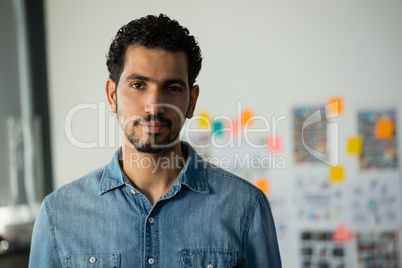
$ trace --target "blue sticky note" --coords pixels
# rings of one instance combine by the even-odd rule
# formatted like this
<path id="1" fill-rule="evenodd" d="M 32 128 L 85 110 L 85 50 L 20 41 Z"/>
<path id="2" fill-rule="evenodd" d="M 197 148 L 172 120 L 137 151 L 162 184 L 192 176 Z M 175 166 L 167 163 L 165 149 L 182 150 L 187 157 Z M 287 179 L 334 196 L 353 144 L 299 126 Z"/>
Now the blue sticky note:
<path id="1" fill-rule="evenodd" d="M 217 121 L 214 121 L 213 126 L 213 133 L 216 135 L 222 135 L 223 133 L 223 122 L 219 120 L 215 120 Z"/>

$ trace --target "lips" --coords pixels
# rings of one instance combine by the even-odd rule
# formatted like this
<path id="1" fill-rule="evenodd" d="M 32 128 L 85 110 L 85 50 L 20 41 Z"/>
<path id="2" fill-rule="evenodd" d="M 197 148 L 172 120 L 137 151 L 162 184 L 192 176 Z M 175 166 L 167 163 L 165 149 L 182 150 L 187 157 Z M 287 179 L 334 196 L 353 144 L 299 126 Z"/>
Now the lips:
<path id="1" fill-rule="evenodd" d="M 150 121 L 146 122 L 143 122 L 141 125 L 144 130 L 150 132 L 159 132 L 165 129 L 168 125 L 165 123 L 157 121 Z"/>

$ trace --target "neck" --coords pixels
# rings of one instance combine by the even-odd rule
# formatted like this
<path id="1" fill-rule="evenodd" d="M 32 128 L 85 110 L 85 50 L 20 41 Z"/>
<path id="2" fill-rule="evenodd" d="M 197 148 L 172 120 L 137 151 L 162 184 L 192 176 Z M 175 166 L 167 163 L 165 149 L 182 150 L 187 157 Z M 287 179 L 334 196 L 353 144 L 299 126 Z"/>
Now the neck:
<path id="1" fill-rule="evenodd" d="M 152 154 L 142 153 L 137 150 L 130 144 L 123 144 L 122 148 L 123 158 L 121 164 L 123 170 L 136 188 L 148 198 L 149 202 L 153 205 L 159 197 L 166 193 L 173 184 L 185 162 L 185 157 L 182 151 L 180 141 L 173 146 L 165 149 L 157 154 Z"/>

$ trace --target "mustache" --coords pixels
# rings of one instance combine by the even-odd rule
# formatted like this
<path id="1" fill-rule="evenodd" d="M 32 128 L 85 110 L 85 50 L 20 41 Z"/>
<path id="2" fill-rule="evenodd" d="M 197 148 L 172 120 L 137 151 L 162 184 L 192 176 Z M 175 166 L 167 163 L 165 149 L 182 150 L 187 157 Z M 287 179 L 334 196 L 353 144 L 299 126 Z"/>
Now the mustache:
<path id="1" fill-rule="evenodd" d="M 161 114 L 155 114 L 157 115 L 152 114 L 148 114 L 146 117 L 138 119 L 134 121 L 134 125 L 137 125 L 143 122 L 146 122 L 157 121 L 167 125 L 169 128 L 172 124 L 172 121 L 169 119 L 165 117 Z"/>

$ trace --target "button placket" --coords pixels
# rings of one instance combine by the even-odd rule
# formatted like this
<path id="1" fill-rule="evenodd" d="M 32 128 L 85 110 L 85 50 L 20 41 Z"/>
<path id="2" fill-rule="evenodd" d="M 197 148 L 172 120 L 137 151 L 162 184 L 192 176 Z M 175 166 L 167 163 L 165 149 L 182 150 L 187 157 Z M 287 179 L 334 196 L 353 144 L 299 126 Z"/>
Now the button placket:
<path id="1" fill-rule="evenodd" d="M 145 246 L 146 250 L 145 252 L 146 260 L 148 267 L 154 266 L 158 266 L 158 256 L 160 251 L 158 241 L 158 225 L 156 225 L 157 221 L 158 213 L 159 209 L 159 205 L 157 202 L 153 207 L 149 207 L 149 210 L 145 210 L 148 215 L 144 215 L 145 217 L 144 228 L 146 233 L 145 238 Z M 147 203 L 143 206 L 150 204 L 144 195 L 140 195 L 141 198 L 144 198 L 143 203 Z"/>

